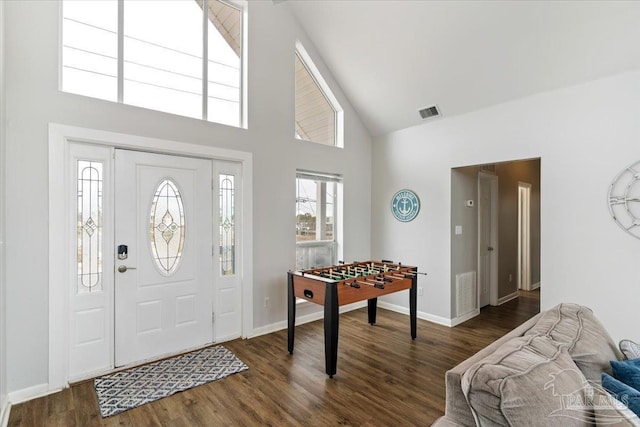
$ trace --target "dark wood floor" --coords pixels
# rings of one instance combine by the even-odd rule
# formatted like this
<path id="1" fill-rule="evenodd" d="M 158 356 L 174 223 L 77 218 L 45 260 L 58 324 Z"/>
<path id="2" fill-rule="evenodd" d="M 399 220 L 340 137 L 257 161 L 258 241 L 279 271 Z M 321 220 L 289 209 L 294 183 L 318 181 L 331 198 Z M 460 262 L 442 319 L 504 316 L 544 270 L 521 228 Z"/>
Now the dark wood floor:
<path id="1" fill-rule="evenodd" d="M 248 340 L 236 340 L 224 344 L 248 365 L 250 369 L 217 382 L 194 388 L 106 419 L 101 418 L 91 381 L 82 383 L 61 392 L 14 406 L 11 411 L 9 426 L 263 426 L 428 426 L 444 413 L 445 392 L 444 375 L 447 370 L 534 315 L 539 311 L 539 291 L 521 293 L 521 297 L 497 307 L 486 307 L 477 317 L 454 328 L 450 328 L 419 320 L 417 340 L 410 340 L 408 316 L 380 309 L 376 326 L 368 326 L 366 308 L 341 315 L 337 374 L 331 380 L 324 374 L 324 362 L 322 320 L 297 327 L 294 355 L 288 355 L 286 330 Z"/>

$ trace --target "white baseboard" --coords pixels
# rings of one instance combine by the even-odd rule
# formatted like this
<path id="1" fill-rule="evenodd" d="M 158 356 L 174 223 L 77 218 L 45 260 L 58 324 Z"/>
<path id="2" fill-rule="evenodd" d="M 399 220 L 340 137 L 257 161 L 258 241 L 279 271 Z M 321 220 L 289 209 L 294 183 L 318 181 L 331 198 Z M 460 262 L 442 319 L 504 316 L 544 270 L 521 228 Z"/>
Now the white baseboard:
<path id="1" fill-rule="evenodd" d="M 531 289 L 529 290 L 533 290 L 532 291 L 537 289 L 540 288 L 540 282 L 538 282 L 536 283 L 531 285 Z"/>
<path id="2" fill-rule="evenodd" d="M 249 339 L 275 332 L 283 329 L 287 327 L 287 321 L 282 321 L 280 322 L 274 323 L 253 329 L 245 338 Z"/>
<path id="3" fill-rule="evenodd" d="M 475 309 L 470 312 L 465 314 L 464 315 L 453 318 L 450 322 L 450 326 L 453 327 L 473 318 L 480 314 L 480 310 L 479 309 Z"/>
<path id="4" fill-rule="evenodd" d="M 510 294 L 498 299 L 497 305 L 501 305 L 516 298 L 518 298 L 518 291 L 514 292 L 515 293 Z"/>
<path id="5" fill-rule="evenodd" d="M 15 391 L 8 393 L 8 400 L 12 406 L 13 405 L 44 396 L 60 391 L 62 389 L 55 389 L 51 390 L 48 384 L 45 383 Z"/>
<path id="6" fill-rule="evenodd" d="M 480 313 L 480 309 L 476 309 L 464 315 L 451 319 L 420 311 L 417 312 L 417 318 L 448 327 L 454 327 L 476 316 Z M 281 321 L 268 325 L 253 329 L 252 333 L 245 338 L 252 338 L 282 330 L 287 328 L 287 321 Z M 407 315 L 409 314 L 409 309 L 405 307 L 378 300 L 378 308 L 385 309 Z M 323 318 L 323 310 L 296 318 L 296 325 L 300 325 L 314 321 L 319 320 Z M 354 310 L 366 306 L 366 302 L 362 302 L 340 307 L 340 313 Z M 499 305 L 513 298 L 517 297 L 517 292 L 500 300 Z"/>
<path id="7" fill-rule="evenodd" d="M 409 309 L 406 307 L 400 306 L 383 301 L 379 300 L 377 305 L 378 307 L 403 314 L 409 314 Z"/>
<path id="8" fill-rule="evenodd" d="M 0 414 L 0 427 L 7 427 L 9 419 L 11 407 L 9 400 L 6 397 L 3 402 Z"/>
<path id="9" fill-rule="evenodd" d="M 417 311 L 417 318 L 441 325 L 450 327 L 456 325 L 452 325 L 452 319 L 449 319 L 431 314 L 425 312 Z M 405 307 L 392 304 L 378 300 L 378 307 L 392 311 L 404 314 L 409 315 L 409 309 Z"/>
<path id="10" fill-rule="evenodd" d="M 245 338 L 252 338 L 286 329 L 289 323 L 285 320 L 267 325 L 258 328 L 254 328 L 250 334 Z M 324 315 L 323 309 L 316 312 L 301 316 L 296 316 L 296 326 L 322 319 Z M 366 301 L 356 303 L 343 306 L 339 308 L 339 313 L 343 313 L 364 307 L 366 307 Z"/>
<path id="11" fill-rule="evenodd" d="M 420 319 L 424 320 L 444 326 L 450 327 L 456 325 L 452 325 L 452 319 L 448 319 L 443 317 L 431 314 L 424 312 L 418 311 L 416 316 Z"/>

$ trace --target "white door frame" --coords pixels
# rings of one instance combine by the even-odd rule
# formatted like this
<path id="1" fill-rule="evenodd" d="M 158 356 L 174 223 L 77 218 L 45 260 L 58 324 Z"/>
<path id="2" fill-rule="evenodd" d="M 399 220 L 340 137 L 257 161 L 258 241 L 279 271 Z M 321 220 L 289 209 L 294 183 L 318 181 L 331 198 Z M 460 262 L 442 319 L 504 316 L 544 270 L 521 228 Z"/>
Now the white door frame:
<path id="1" fill-rule="evenodd" d="M 105 147 L 111 147 L 185 156 L 195 156 L 217 160 L 236 161 L 242 165 L 242 222 L 243 226 L 242 241 L 242 306 L 242 338 L 252 335 L 253 321 L 253 241 L 252 174 L 253 170 L 252 153 L 174 141 L 158 139 L 50 123 L 49 130 L 49 224 L 67 224 L 71 213 L 68 189 L 69 171 L 69 142 L 93 144 Z M 49 373 L 48 392 L 68 387 L 69 379 L 68 355 L 69 351 L 69 316 L 68 279 L 70 275 L 67 253 L 61 247 L 67 248 L 70 243 L 68 229 L 60 227 L 49 227 Z"/>
<path id="2" fill-rule="evenodd" d="M 491 271 L 489 289 L 489 304 L 493 306 L 498 306 L 498 259 L 499 255 L 498 238 L 498 228 L 499 224 L 498 219 L 498 176 L 496 175 L 484 172 L 478 172 L 478 259 L 477 292 L 477 307 L 480 308 L 480 303 L 482 268 L 480 253 L 481 249 L 480 247 L 481 241 L 480 237 L 482 204 L 482 200 L 480 196 L 480 184 L 482 180 L 489 180 L 491 189 L 491 235 L 490 240 L 493 244 L 493 254 L 490 267 Z"/>
<path id="3" fill-rule="evenodd" d="M 531 184 L 522 182 L 518 182 L 518 252 L 517 275 L 517 283 L 518 289 L 531 290 L 531 242 L 530 215 L 531 207 Z"/>

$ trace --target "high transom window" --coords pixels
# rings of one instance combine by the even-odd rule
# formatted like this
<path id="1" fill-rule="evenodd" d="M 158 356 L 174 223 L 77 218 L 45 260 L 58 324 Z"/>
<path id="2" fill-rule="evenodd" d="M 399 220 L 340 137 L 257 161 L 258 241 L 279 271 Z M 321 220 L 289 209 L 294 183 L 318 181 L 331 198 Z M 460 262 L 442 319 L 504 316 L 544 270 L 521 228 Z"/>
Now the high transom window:
<path id="1" fill-rule="evenodd" d="M 343 111 L 316 67 L 302 45 L 297 42 L 295 60 L 295 138 L 331 146 L 343 147 L 342 135 Z"/>
<path id="2" fill-rule="evenodd" d="M 339 231 L 338 224 L 339 201 L 341 192 L 341 176 L 329 175 L 306 172 L 298 172 L 296 180 L 296 269 L 305 269 L 337 264 Z"/>
<path id="3" fill-rule="evenodd" d="M 243 97 L 242 76 L 243 10 L 231 3 L 217 0 L 64 0 L 63 5 L 62 72 L 61 82 L 63 91 L 211 121 L 238 127 L 242 126 Z"/>

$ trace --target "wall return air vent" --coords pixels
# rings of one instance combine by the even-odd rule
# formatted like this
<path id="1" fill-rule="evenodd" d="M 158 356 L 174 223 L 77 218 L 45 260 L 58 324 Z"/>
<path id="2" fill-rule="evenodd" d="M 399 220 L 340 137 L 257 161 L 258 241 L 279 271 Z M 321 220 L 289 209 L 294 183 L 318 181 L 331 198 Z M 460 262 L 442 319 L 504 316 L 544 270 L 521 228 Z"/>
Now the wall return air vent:
<path id="1" fill-rule="evenodd" d="M 436 104 L 432 106 L 419 110 L 419 113 L 422 119 L 425 119 L 440 116 L 440 112 Z"/>

